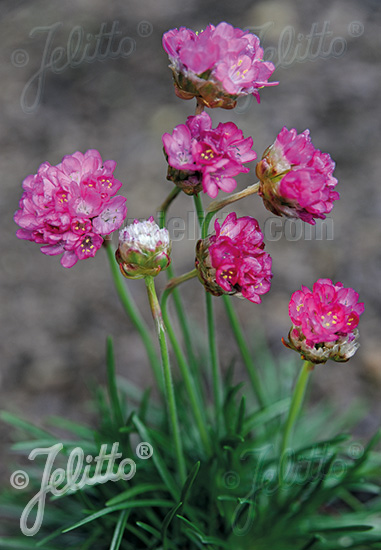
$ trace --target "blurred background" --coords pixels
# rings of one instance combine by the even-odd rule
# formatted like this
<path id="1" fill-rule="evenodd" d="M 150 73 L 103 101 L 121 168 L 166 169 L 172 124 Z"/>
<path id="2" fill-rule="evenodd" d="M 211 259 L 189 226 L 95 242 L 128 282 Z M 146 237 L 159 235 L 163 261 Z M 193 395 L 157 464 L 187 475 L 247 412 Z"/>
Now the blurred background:
<path id="1" fill-rule="evenodd" d="M 283 362 L 292 354 L 279 341 L 289 331 L 288 302 L 291 294 L 303 284 L 310 286 L 322 276 L 355 288 L 366 307 L 360 323 L 361 347 L 351 363 L 320 366 L 313 375 L 313 400 L 328 398 L 340 411 L 349 410 L 359 398 L 366 404 L 366 418 L 357 429 L 361 435 L 370 435 L 380 424 L 381 243 L 380 66 L 381 36 L 381 3 L 377 0 L 226 1 L 180 0 L 93 0 L 42 1 L 1 0 L 0 7 L 1 48 L 0 203 L 1 338 L 0 407 L 41 424 L 45 415 L 58 414 L 77 420 L 92 418 L 85 404 L 94 382 L 105 382 L 105 338 L 110 334 L 114 337 L 118 372 L 144 388 L 151 377 L 145 352 L 117 300 L 104 251 L 66 271 L 57 258 L 44 256 L 36 244 L 17 239 L 13 215 L 21 195 L 21 181 L 44 161 L 57 165 L 64 155 L 96 147 L 104 158 L 118 161 L 115 176 L 124 183 L 121 193 L 127 197 L 129 219 L 153 216 L 172 187 L 166 179 L 166 164 L 162 151 L 161 136 L 194 112 L 194 101 L 182 101 L 175 96 L 167 57 L 161 46 L 162 33 L 179 25 L 197 29 L 224 21 L 260 34 L 267 57 L 278 66 L 273 76 L 280 86 L 261 90 L 261 104 L 246 99 L 233 111 L 209 110 L 215 125 L 232 119 L 247 137 L 251 135 L 259 158 L 284 125 L 302 131 L 309 127 L 315 147 L 330 153 L 337 164 L 340 197 L 322 234 L 308 233 L 303 225 L 282 221 L 282 236 L 271 234 L 271 217 L 257 196 L 237 204 L 238 214 L 255 216 L 266 230 L 267 251 L 273 256 L 273 287 L 259 306 L 238 299 L 234 302 L 250 343 L 260 334 L 277 358 L 280 376 Z M 192 269 L 197 231 L 192 199 L 182 194 L 170 209 L 169 218 L 179 216 L 188 222 L 189 231 L 174 242 L 173 262 L 177 274 Z M 215 299 L 222 367 L 237 358 L 238 378 L 246 379 L 221 303 Z M 202 335 L 204 306 L 203 291 L 195 279 L 184 286 L 185 301 L 196 335 Z M 142 281 L 127 282 L 148 323 L 152 325 Z M 96 34 L 114 33 L 113 54 L 102 47 L 94 57 Z M 254 164 L 250 173 L 238 177 L 238 190 L 256 181 Z M 0 424 L 0 435 L 4 452 L 11 430 Z M 52 53 L 57 47 L 62 56 L 52 67 Z M 66 53 L 77 49 L 76 67 Z M 165 274 L 157 278 L 160 290 L 165 284 Z"/>

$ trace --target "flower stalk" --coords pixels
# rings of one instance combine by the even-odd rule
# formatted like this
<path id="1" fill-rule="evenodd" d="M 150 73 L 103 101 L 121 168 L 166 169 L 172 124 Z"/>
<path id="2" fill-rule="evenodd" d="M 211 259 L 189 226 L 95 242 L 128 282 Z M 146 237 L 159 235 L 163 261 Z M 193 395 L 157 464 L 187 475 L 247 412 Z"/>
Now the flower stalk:
<path id="1" fill-rule="evenodd" d="M 115 260 L 115 254 L 110 240 L 105 240 L 104 244 L 109 262 L 113 281 L 118 295 L 121 301 L 122 305 L 133 324 L 137 330 L 141 338 L 149 359 L 158 387 L 162 390 L 163 386 L 161 374 L 161 368 L 160 363 L 157 358 L 155 347 L 152 341 L 149 329 L 136 306 L 127 286 L 121 276 L 119 268 Z"/>
<path id="2" fill-rule="evenodd" d="M 224 199 L 212 201 L 207 209 L 207 215 L 212 214 L 237 201 L 247 197 L 248 196 L 255 194 L 259 191 L 260 186 L 259 182 L 251 185 L 239 192 L 235 193 Z"/>
<path id="3" fill-rule="evenodd" d="M 308 361 L 304 361 L 303 365 L 295 386 L 287 419 L 285 425 L 282 439 L 280 456 L 283 457 L 289 447 L 294 426 L 295 423 L 300 413 L 306 392 L 310 372 L 314 369 L 314 364 Z"/>
<path id="4" fill-rule="evenodd" d="M 174 439 L 174 444 L 179 474 L 182 485 L 186 478 L 186 468 L 181 439 L 175 398 L 167 344 L 164 325 L 160 305 L 157 296 L 154 281 L 154 277 L 148 275 L 145 279 L 149 302 L 156 329 L 159 342 L 162 361 L 162 368 L 163 372 L 165 396 L 167 401 L 168 411 L 172 434 Z"/>

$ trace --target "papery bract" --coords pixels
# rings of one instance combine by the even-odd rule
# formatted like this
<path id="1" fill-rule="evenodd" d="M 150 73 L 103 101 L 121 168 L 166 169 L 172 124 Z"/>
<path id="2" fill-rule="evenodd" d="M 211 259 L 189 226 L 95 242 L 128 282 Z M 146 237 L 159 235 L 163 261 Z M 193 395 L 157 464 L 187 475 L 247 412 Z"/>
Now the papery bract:
<path id="1" fill-rule="evenodd" d="M 190 99 L 197 96 L 199 102 L 208 107 L 234 108 L 239 97 L 251 94 L 255 96 L 259 103 L 259 89 L 265 86 L 277 85 L 278 82 L 267 82 L 275 68 L 272 63 L 263 61 L 263 50 L 260 46 L 259 38 L 248 31 L 244 31 L 223 21 L 216 27 L 210 24 L 202 31 L 198 33 L 183 27 L 166 32 L 163 36 L 163 46 L 169 57 L 173 74 L 176 94 L 183 99 Z"/>
<path id="2" fill-rule="evenodd" d="M 202 190 L 214 199 L 218 195 L 219 189 L 229 193 L 234 190 L 237 184 L 234 176 L 250 170 L 243 164 L 256 159 L 256 153 L 252 150 L 253 142 L 252 137 L 244 138 L 242 131 L 232 122 L 221 123 L 213 130 L 210 115 L 205 112 L 199 115 L 188 117 L 186 124 L 182 124 L 174 128 L 172 134 L 166 133 L 162 138 L 165 152 L 169 166 L 167 178 L 171 180 L 188 194 L 195 194 Z"/>
<path id="3" fill-rule="evenodd" d="M 215 295 L 230 294 L 245 298 L 256 303 L 262 302 L 260 296 L 269 291 L 272 276 L 271 269 L 271 256 L 264 251 L 263 235 L 256 220 L 248 216 L 237 219 L 236 213 L 230 213 L 221 226 L 217 220 L 215 224 L 215 234 L 198 241 L 196 249 L 196 266 L 200 280 L 204 285 L 207 291 Z"/>
<path id="4" fill-rule="evenodd" d="M 325 214 L 331 212 L 334 201 L 339 199 L 339 193 L 334 190 L 338 180 L 332 176 L 335 165 L 329 154 L 323 153 L 315 148 L 311 141 L 308 129 L 298 135 L 295 129 L 288 130 L 285 126 L 277 137 L 274 143 L 264 153 L 261 161 L 257 164 L 256 172 L 260 182 L 259 195 L 263 198 L 265 207 L 276 215 L 299 218 L 308 223 L 315 225 L 315 219 L 325 219 Z"/>
<path id="5" fill-rule="evenodd" d="M 289 314 L 293 324 L 289 334 L 289 341 L 284 343 L 289 347 L 301 353 L 303 357 L 314 363 L 323 363 L 330 359 L 337 361 L 347 361 L 356 351 L 359 345 L 356 341 L 358 337 L 358 332 L 357 328 L 360 316 L 364 310 L 364 304 L 358 302 L 359 295 L 351 288 L 344 288 L 342 283 L 333 284 L 330 279 L 319 279 L 314 285 L 312 291 L 303 285 L 301 290 L 293 293 L 289 306 Z"/>
<path id="6" fill-rule="evenodd" d="M 146 221 L 140 222 L 136 220 L 131 224 L 121 229 L 119 233 L 119 246 L 115 255 L 122 274 L 127 278 L 134 279 L 140 279 L 149 276 L 156 276 L 161 271 L 166 269 L 170 263 L 171 243 L 168 231 L 165 227 L 161 229 L 154 221 L 152 216 Z"/>
<path id="7" fill-rule="evenodd" d="M 100 153 L 95 150 L 89 150 L 85 153 L 77 152 L 72 155 L 65 156 L 57 166 L 52 166 L 47 162 L 40 165 L 37 174 L 28 176 L 23 183 L 24 192 L 19 204 L 20 208 L 14 215 L 14 220 L 21 228 L 16 232 L 19 238 L 42 244 L 41 251 L 49 256 L 62 254 L 61 263 L 66 269 L 72 267 L 78 260 L 93 257 L 104 241 L 101 235 L 108 235 L 120 227 L 127 213 L 126 200 L 123 196 L 114 196 L 123 184 L 112 176 L 116 163 L 111 160 L 103 162 Z"/>

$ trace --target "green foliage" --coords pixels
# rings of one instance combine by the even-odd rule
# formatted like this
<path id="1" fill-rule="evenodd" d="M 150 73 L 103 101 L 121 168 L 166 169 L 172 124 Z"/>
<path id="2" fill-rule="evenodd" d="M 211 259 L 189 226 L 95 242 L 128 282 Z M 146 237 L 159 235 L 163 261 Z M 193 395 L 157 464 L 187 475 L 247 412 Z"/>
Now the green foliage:
<path id="1" fill-rule="evenodd" d="M 78 446 L 95 458 L 104 444 L 110 452 L 113 443 L 118 442 L 122 457 L 115 462 L 114 473 L 123 458 L 132 458 L 136 464 L 136 473 L 132 479 L 88 485 L 60 496 L 48 494 L 41 529 L 34 537 L 21 535 L 19 523 L 22 511 L 29 500 L 40 490 L 44 461 L 38 458 L 32 463 L 22 464 L 31 479 L 27 490 L 6 490 L 1 497 L 1 513 L 7 520 L 7 536 L 0 537 L 0 548 L 21 550 L 35 548 L 58 550 L 63 548 L 109 550 L 192 550 L 201 549 L 268 550 L 337 550 L 341 548 L 372 549 L 381 548 L 381 453 L 377 451 L 379 432 L 364 448 L 345 434 L 335 433 L 337 413 L 325 404 L 304 414 L 295 434 L 293 448 L 280 457 L 280 436 L 290 402 L 284 391 L 296 373 L 294 364 L 285 368 L 290 377 L 266 395 L 268 404 L 264 409 L 253 405 L 245 385 L 233 383 L 233 368 L 226 376 L 220 417 L 223 423 L 218 434 L 213 428 L 214 411 L 201 393 L 197 395 L 207 413 L 212 454 L 207 454 L 193 418 L 183 384 L 176 383 L 179 417 L 188 474 L 185 484 L 179 484 L 175 452 L 171 443 L 165 404 L 152 402 L 149 391 L 139 392 L 127 380 L 116 380 L 112 342 L 109 338 L 107 344 L 108 389 L 97 388 L 95 399 L 100 419 L 96 429 L 59 418 L 50 419 L 50 429 L 40 429 L 4 411 L 1 419 L 27 435 L 27 440 L 15 442 L 12 450 L 27 456 L 32 449 L 62 443 L 63 447 L 52 468 L 66 467 L 70 452 Z M 138 458 L 135 450 L 139 442 L 149 442 L 154 449 L 150 459 Z M 263 353 L 261 357 L 262 372 L 275 373 L 278 367 L 270 355 Z M 55 427 L 61 430 L 61 438 L 55 435 Z M 90 465 L 90 477 L 94 475 L 95 467 Z M 69 435 L 62 440 L 62 429 Z"/>

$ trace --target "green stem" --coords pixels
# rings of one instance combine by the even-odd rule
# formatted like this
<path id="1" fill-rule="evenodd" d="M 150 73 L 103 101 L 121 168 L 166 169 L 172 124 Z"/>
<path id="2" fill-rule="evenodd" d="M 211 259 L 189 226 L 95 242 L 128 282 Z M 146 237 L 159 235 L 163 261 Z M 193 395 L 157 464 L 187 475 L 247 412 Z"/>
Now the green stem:
<path id="1" fill-rule="evenodd" d="M 172 278 L 170 280 L 166 286 L 164 292 L 168 291 L 173 292 L 176 288 L 179 285 L 193 278 L 197 277 L 197 270 L 196 268 L 180 276 Z"/>
<path id="2" fill-rule="evenodd" d="M 302 406 L 309 378 L 309 373 L 314 369 L 314 365 L 308 361 L 304 361 L 303 366 L 298 378 L 293 394 L 287 419 L 285 424 L 281 447 L 281 458 L 289 447 L 292 433 L 295 422 L 300 413 Z"/>
<path id="3" fill-rule="evenodd" d="M 250 352 L 242 332 L 237 315 L 232 304 L 231 297 L 224 295 L 223 299 L 230 324 L 240 352 L 250 378 L 253 390 L 261 407 L 264 408 L 266 405 L 266 399 L 262 389 L 261 382 Z"/>
<path id="4" fill-rule="evenodd" d="M 212 454 L 212 450 L 207 430 L 206 429 L 206 422 L 203 414 L 204 408 L 197 393 L 193 378 L 191 375 L 189 367 L 182 351 L 170 322 L 167 306 L 167 302 L 170 295 L 173 291 L 175 287 L 167 287 L 162 296 L 161 302 L 161 306 L 164 323 L 180 369 L 185 385 L 194 417 L 199 430 L 200 436 L 206 452 L 209 456 Z M 183 279 L 183 281 L 188 279 Z"/>
<path id="5" fill-rule="evenodd" d="M 176 311 L 183 337 L 186 351 L 190 363 L 194 368 L 196 365 L 196 361 L 193 349 L 189 325 L 186 317 L 184 313 L 185 309 L 182 303 L 181 296 L 177 289 L 176 289 L 173 296 Z M 175 186 L 159 208 L 159 225 L 162 229 L 166 224 L 166 217 L 169 206 L 182 190 L 180 188 Z M 170 280 L 174 278 L 174 271 L 171 263 L 166 271 L 168 279 Z"/>
<path id="6" fill-rule="evenodd" d="M 145 279 L 150 306 L 155 323 L 161 352 L 164 383 L 165 393 L 167 401 L 168 410 L 172 433 L 174 440 L 174 444 L 180 478 L 182 484 L 184 484 L 186 477 L 186 468 L 181 439 L 177 412 L 171 371 L 170 367 L 168 350 L 166 340 L 164 325 L 160 306 L 155 289 L 154 278 L 148 275 Z"/>
<path id="7" fill-rule="evenodd" d="M 259 191 L 260 185 L 258 182 L 249 186 L 243 190 L 234 194 L 233 194 L 226 198 L 221 200 L 216 200 L 210 203 L 207 210 L 208 213 L 214 213 L 229 205 L 250 195 L 255 194 Z"/>
<path id="8" fill-rule="evenodd" d="M 219 431 L 221 410 L 222 405 L 221 388 L 219 366 L 217 348 L 215 334 L 214 320 L 212 296 L 209 292 L 206 292 L 206 305 L 207 317 L 208 335 L 212 373 L 213 391 L 214 395 L 215 413 L 217 430 Z"/>
<path id="9" fill-rule="evenodd" d="M 170 205 L 173 201 L 178 195 L 181 191 L 180 187 L 174 186 L 169 194 L 165 200 L 162 204 L 158 209 L 159 218 L 158 223 L 158 224 L 162 229 L 165 225 L 166 221 L 166 217 L 167 209 L 168 211 Z"/>
<path id="10" fill-rule="evenodd" d="M 200 196 L 198 195 L 194 195 L 194 201 L 197 214 L 200 227 L 202 227 L 204 219 L 204 212 Z"/>
<path id="11" fill-rule="evenodd" d="M 110 241 L 105 241 L 105 246 L 111 270 L 112 276 L 117 293 L 126 312 L 135 327 L 139 333 L 146 350 L 155 378 L 159 388 L 162 389 L 163 385 L 162 382 L 160 361 L 158 359 L 156 350 L 151 338 L 150 331 L 137 308 L 126 284 L 121 274 L 117 263 L 115 259 L 115 254 L 112 245 Z"/>
<path id="12" fill-rule="evenodd" d="M 210 352 L 210 357 L 212 372 L 212 377 L 215 411 L 217 432 L 219 430 L 220 424 L 222 401 L 221 382 L 215 333 L 214 318 L 212 296 L 209 292 L 206 292 L 206 307 L 207 317 L 208 337 Z M 194 200 L 200 226 L 204 231 L 205 223 L 205 216 L 200 196 L 198 195 L 194 195 Z"/>

